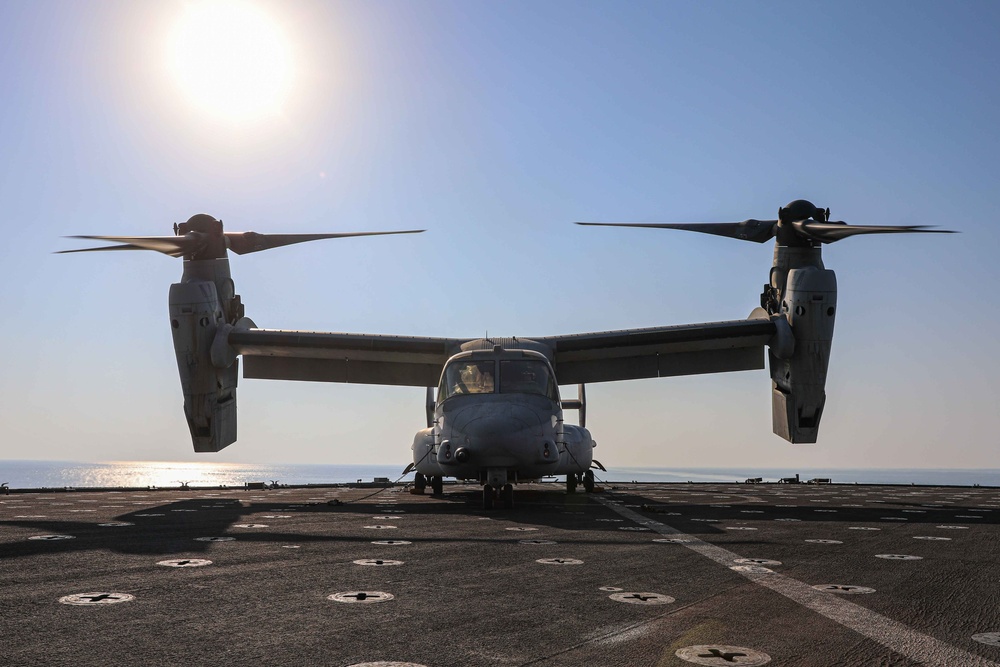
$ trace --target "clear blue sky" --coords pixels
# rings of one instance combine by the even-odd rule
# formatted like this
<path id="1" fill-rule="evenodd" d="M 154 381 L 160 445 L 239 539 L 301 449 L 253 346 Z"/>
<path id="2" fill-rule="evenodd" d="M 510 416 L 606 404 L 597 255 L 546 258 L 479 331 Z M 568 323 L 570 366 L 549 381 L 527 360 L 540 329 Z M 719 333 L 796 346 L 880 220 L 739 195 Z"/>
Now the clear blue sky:
<path id="1" fill-rule="evenodd" d="M 772 247 L 680 232 L 579 228 L 574 220 L 721 221 L 774 217 L 778 207 L 800 197 L 831 208 L 834 218 L 857 224 L 939 224 L 962 235 L 853 238 L 826 248 L 826 264 L 837 271 L 841 294 L 820 444 L 793 447 L 771 433 L 769 383 L 766 371 L 589 386 L 589 423 L 606 466 L 1000 467 L 1000 363 L 997 359 L 1000 141 L 1000 5 L 994 2 L 461 2 L 259 2 L 291 46 L 295 79 L 279 115 L 243 124 L 205 113 L 166 71 L 167 34 L 190 2 L 0 2 L 0 200 L 4 211 L 0 267 L 0 346 L 0 458 L 407 464 L 413 433 L 424 425 L 422 389 L 241 381 L 239 441 L 220 454 L 195 457 L 188 438 L 167 320 L 167 290 L 180 277 L 181 261 L 154 253 L 50 254 L 80 245 L 59 237 L 72 234 L 170 234 L 171 224 L 203 211 L 223 219 L 229 231 L 302 232 L 427 228 L 426 235 L 322 242 L 232 259 L 234 278 L 251 317 L 262 327 L 441 336 L 541 335 L 742 318 L 754 307 L 769 270 Z"/>

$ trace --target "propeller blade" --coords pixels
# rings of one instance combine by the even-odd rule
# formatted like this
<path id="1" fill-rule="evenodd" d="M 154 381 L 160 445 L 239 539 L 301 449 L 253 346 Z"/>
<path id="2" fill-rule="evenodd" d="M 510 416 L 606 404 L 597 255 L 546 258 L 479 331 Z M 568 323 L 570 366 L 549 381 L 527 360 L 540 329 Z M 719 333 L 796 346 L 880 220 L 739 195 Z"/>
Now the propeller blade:
<path id="1" fill-rule="evenodd" d="M 106 246 L 100 247 L 79 249 L 69 250 L 57 251 L 53 254 L 64 254 L 84 252 L 102 251 L 121 250 L 142 250 L 145 248 L 130 244 L 126 244 L 122 245 Z"/>
<path id="2" fill-rule="evenodd" d="M 83 235 L 67 237 L 82 239 L 113 241 L 124 245 L 62 251 L 58 254 L 77 252 L 111 250 L 152 250 L 174 257 L 192 257 L 205 248 L 213 236 L 204 232 L 192 231 L 182 236 L 113 236 Z M 315 234 L 262 234 L 254 232 L 224 232 L 227 247 L 235 253 L 241 255 L 303 242 L 337 238 L 399 234 L 421 233 L 426 230 L 407 230 L 403 231 L 337 233 Z"/>
<path id="3" fill-rule="evenodd" d="M 761 220 L 749 219 L 741 222 L 723 223 L 609 223 L 577 222 L 578 225 L 651 228 L 684 230 L 721 236 L 760 243 L 765 242 L 774 237 L 777 220 Z"/>
<path id="4" fill-rule="evenodd" d="M 819 242 L 830 243 L 844 239 L 854 235 L 871 234 L 904 233 L 958 233 L 952 230 L 933 229 L 924 225 L 902 226 L 876 226 L 852 225 L 841 222 L 818 222 L 811 220 L 804 220 L 790 223 L 802 235 Z"/>
<path id="5" fill-rule="evenodd" d="M 304 242 L 327 239 L 368 236 L 420 233 L 426 230 L 406 230 L 404 231 L 371 232 L 336 233 L 316 234 L 262 234 L 254 232 L 225 232 L 229 249 L 237 254 L 241 255 Z"/>
<path id="6" fill-rule="evenodd" d="M 152 250 L 175 257 L 180 257 L 186 254 L 193 254 L 206 244 L 207 239 L 204 234 L 197 232 L 192 232 L 184 236 L 142 236 L 138 237 L 126 236 L 112 236 L 82 235 L 67 237 L 71 238 L 110 241 L 126 244 L 122 246 L 113 246 L 88 250 L 101 250 L 114 248 L 121 249 L 131 249 Z M 77 251 L 63 251 L 67 252 L 79 252 Z"/>

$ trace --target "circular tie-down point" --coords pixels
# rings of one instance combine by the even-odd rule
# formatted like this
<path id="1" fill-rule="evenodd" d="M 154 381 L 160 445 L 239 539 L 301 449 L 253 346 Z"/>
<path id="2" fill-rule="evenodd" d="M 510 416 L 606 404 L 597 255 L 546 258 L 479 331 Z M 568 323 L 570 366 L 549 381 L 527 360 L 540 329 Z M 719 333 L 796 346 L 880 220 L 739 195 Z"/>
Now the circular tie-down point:
<path id="1" fill-rule="evenodd" d="M 728 665 L 759 666 L 771 662 L 770 656 L 762 652 L 749 648 L 726 645 L 697 645 L 679 649 L 675 652 L 675 656 L 687 662 L 714 667 Z"/>
<path id="2" fill-rule="evenodd" d="M 364 526 L 365 529 L 380 530 L 396 529 L 398 527 L 391 525 L 383 525 L 368 525 Z"/>
<path id="3" fill-rule="evenodd" d="M 932 541 L 951 541 L 953 538 L 938 536 L 914 536 L 913 539 Z"/>
<path id="4" fill-rule="evenodd" d="M 75 539 L 75 536 L 67 535 L 63 535 L 51 534 L 49 535 L 40 535 L 32 536 L 28 538 L 29 540 L 52 541 L 66 540 Z"/>
<path id="5" fill-rule="evenodd" d="M 617 592 L 610 595 L 609 598 L 615 601 L 631 604 L 646 605 L 656 605 L 669 604 L 675 602 L 675 599 L 669 596 L 657 593 L 643 592 Z"/>
<path id="6" fill-rule="evenodd" d="M 827 539 L 807 539 L 804 541 L 808 543 L 821 544 L 843 544 L 843 542 L 839 540 Z"/>
<path id="7" fill-rule="evenodd" d="M 134 596 L 129 594 L 121 593 L 94 592 L 69 595 L 59 598 L 59 603 L 70 605 L 105 605 L 131 601 L 134 600 Z"/>
<path id="8" fill-rule="evenodd" d="M 622 592 L 624 589 L 618 587 L 610 586 L 604 586 L 606 587 L 601 587 L 598 589 L 604 592 Z"/>
<path id="9" fill-rule="evenodd" d="M 847 528 L 851 530 L 872 531 L 878 531 L 882 529 L 874 527 L 858 526 L 852 526 Z"/>
<path id="10" fill-rule="evenodd" d="M 754 527 L 740 526 L 728 526 L 724 529 L 729 530 L 754 531 L 758 529 Z"/>
<path id="11" fill-rule="evenodd" d="M 557 541 L 536 539 L 536 540 L 529 539 L 527 540 L 519 540 L 518 544 L 531 545 L 553 545 L 557 544 Z"/>
<path id="12" fill-rule="evenodd" d="M 973 640 L 987 645 L 1000 647 L 1000 632 L 988 632 L 986 633 L 979 633 L 972 636 Z"/>
<path id="13" fill-rule="evenodd" d="M 621 526 L 617 529 L 624 531 L 631 531 L 635 532 L 640 531 L 648 531 L 652 529 L 644 526 Z"/>
<path id="14" fill-rule="evenodd" d="M 251 529 L 268 528 L 269 526 L 265 524 L 237 524 L 233 527 L 238 528 Z"/>
<path id="15" fill-rule="evenodd" d="M 195 541 L 208 542 L 222 542 L 235 541 L 235 537 L 225 536 L 211 536 L 209 537 L 203 537 L 195 538 L 194 537 Z"/>
<path id="16" fill-rule="evenodd" d="M 266 515 L 262 515 L 261 518 L 270 519 L 284 519 L 291 518 L 291 515 L 283 515 L 270 514 Z"/>
<path id="17" fill-rule="evenodd" d="M 737 565 L 735 566 L 731 566 L 730 569 L 737 572 L 745 573 L 768 574 L 773 573 L 773 570 L 759 565 Z"/>
<path id="18" fill-rule="evenodd" d="M 206 566 L 212 564 L 212 560 L 202 559 L 171 559 L 157 562 L 157 565 L 169 567 L 181 568 Z"/>
<path id="19" fill-rule="evenodd" d="M 867 587 L 850 585 L 828 584 L 822 584 L 820 585 L 813 585 L 812 588 L 816 590 L 838 594 L 868 594 L 876 592 L 875 589 Z"/>
<path id="20" fill-rule="evenodd" d="M 329 595 L 328 599 L 333 601 L 345 603 L 358 603 L 367 604 L 383 602 L 393 600 L 395 596 L 390 593 L 378 591 L 348 591 Z"/>
<path id="21" fill-rule="evenodd" d="M 782 565 L 781 561 L 759 558 L 741 558 L 733 560 L 736 564 L 747 564 L 767 566 Z"/>
<path id="22" fill-rule="evenodd" d="M 584 561 L 578 559 L 566 558 L 544 558 L 536 560 L 537 563 L 549 565 L 581 565 Z"/>
<path id="23" fill-rule="evenodd" d="M 920 560 L 924 558 L 920 556 L 900 554 L 876 554 L 875 557 L 877 558 L 889 560 L 907 560 L 905 561 Z"/>
<path id="24" fill-rule="evenodd" d="M 409 545 L 412 543 L 410 541 L 402 540 L 380 540 L 371 542 L 371 544 L 378 545 L 388 545 L 392 546 L 399 545 Z"/>
<path id="25" fill-rule="evenodd" d="M 942 529 L 948 529 L 955 530 L 968 529 L 968 526 L 945 525 L 939 525 L 935 528 Z"/>
<path id="26" fill-rule="evenodd" d="M 398 566 L 404 564 L 404 561 L 394 560 L 372 559 L 361 559 L 352 561 L 355 564 L 365 566 Z"/>
<path id="27" fill-rule="evenodd" d="M 682 544 L 689 543 L 693 541 L 691 539 L 681 538 L 657 538 L 652 540 L 655 543 Z"/>
<path id="28" fill-rule="evenodd" d="M 381 521 L 392 520 L 400 520 L 405 517 L 396 515 L 394 516 L 374 516 L 370 518 Z"/>
<path id="29" fill-rule="evenodd" d="M 282 548 L 291 549 L 297 549 L 301 548 L 300 545 L 282 545 Z"/>
<path id="30" fill-rule="evenodd" d="M 513 531 L 525 532 L 532 531 L 537 531 L 539 528 L 531 527 L 508 527 L 504 530 Z"/>
<path id="31" fill-rule="evenodd" d="M 98 524 L 99 526 L 104 527 L 122 527 L 131 526 L 135 523 L 127 522 L 107 522 Z"/>

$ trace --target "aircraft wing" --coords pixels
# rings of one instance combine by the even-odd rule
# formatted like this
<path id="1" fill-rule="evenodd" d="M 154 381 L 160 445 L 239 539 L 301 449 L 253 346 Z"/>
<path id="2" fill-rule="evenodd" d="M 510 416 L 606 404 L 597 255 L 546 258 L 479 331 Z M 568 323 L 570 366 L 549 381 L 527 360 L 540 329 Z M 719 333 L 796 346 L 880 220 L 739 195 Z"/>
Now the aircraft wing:
<path id="1" fill-rule="evenodd" d="M 465 339 L 444 338 L 254 329 L 232 331 L 229 335 L 229 344 L 237 353 L 243 355 L 244 378 L 274 379 L 430 387 L 437 386 L 443 365 Z"/>
<path id="2" fill-rule="evenodd" d="M 776 327 L 759 308 L 748 320 L 743 320 L 543 337 L 534 339 L 551 347 L 554 353 L 554 368 L 560 385 L 760 369 L 764 368 L 763 348 L 776 333 Z"/>

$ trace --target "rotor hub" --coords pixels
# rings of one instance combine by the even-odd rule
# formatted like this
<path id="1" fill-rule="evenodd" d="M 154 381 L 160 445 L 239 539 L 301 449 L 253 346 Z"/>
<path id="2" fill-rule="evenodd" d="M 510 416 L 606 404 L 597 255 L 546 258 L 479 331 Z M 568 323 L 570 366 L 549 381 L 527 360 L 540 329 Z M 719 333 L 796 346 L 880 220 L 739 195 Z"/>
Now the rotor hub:
<path id="1" fill-rule="evenodd" d="M 212 235 L 221 235 L 223 231 L 223 226 L 222 222 L 207 214 L 196 214 L 188 219 L 188 221 L 177 226 L 177 235 L 183 235 L 192 232 L 197 232 Z"/>
<path id="2" fill-rule="evenodd" d="M 812 203 L 806 200 L 794 200 L 782 208 L 779 208 L 779 213 L 778 217 L 781 222 L 792 222 L 811 219 L 821 222 L 827 221 L 829 211 L 817 207 Z"/>

